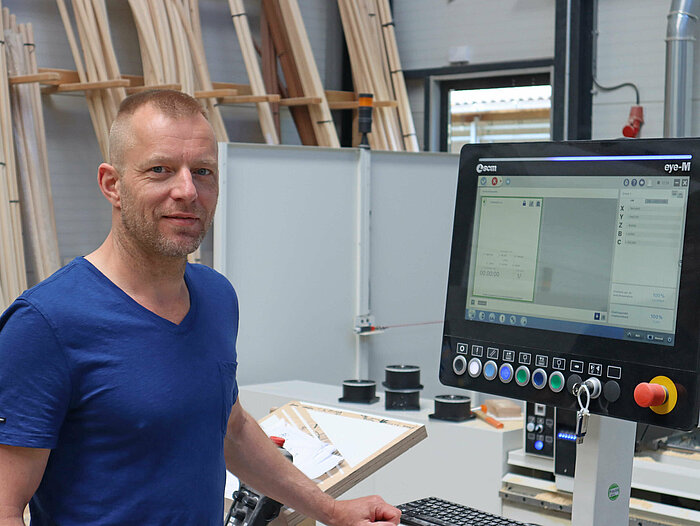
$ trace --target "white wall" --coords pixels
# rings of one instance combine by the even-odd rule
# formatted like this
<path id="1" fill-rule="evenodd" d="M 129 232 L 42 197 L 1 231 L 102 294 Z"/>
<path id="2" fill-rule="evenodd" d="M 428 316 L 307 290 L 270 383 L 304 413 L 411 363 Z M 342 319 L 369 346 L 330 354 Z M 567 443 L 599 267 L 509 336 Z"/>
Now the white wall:
<path id="1" fill-rule="evenodd" d="M 89 252 L 101 243 L 109 229 L 109 208 L 96 185 L 96 171 L 101 159 L 83 93 L 46 95 L 42 98 L 47 131 L 47 143 L 61 256 L 64 262 Z M 247 77 L 227 2 L 220 0 L 199 0 L 205 48 L 212 81 L 248 83 Z M 32 22 L 35 33 L 37 60 L 40 67 L 53 67 L 76 70 L 55 0 L 4 0 L 2 5 L 16 15 L 19 23 Z M 328 89 L 340 89 L 341 79 L 342 36 L 339 16 L 334 3 L 323 0 L 298 0 L 324 87 Z M 141 63 L 136 32 L 131 12 L 125 0 L 111 0 L 107 2 L 110 26 L 121 73 L 141 75 Z M 222 112 L 231 141 L 263 142 L 254 105 L 222 107 Z M 283 110 L 282 141 L 287 144 L 299 144 L 298 136 L 287 110 Z M 256 0 L 245 0 L 252 32 L 258 41 L 260 3 Z"/>

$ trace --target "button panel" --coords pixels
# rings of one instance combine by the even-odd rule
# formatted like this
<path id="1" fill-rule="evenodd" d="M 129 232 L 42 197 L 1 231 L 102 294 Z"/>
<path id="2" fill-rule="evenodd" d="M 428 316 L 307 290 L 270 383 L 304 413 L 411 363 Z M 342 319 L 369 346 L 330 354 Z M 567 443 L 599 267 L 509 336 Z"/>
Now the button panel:
<path id="1" fill-rule="evenodd" d="M 496 379 L 500 380 L 497 384 L 514 384 L 522 388 L 545 390 L 551 393 L 560 393 L 563 397 L 571 393 L 566 383 L 573 380 L 572 376 L 580 375 L 584 380 L 588 377 L 598 377 L 603 385 L 608 384 L 607 401 L 613 403 L 619 398 L 620 386 L 619 382 L 622 378 L 623 366 L 559 356 L 553 356 L 532 350 L 503 349 L 490 342 L 470 342 L 460 341 L 455 343 L 456 352 L 453 356 L 452 369 L 457 376 L 468 375 L 477 382 L 490 382 Z"/>

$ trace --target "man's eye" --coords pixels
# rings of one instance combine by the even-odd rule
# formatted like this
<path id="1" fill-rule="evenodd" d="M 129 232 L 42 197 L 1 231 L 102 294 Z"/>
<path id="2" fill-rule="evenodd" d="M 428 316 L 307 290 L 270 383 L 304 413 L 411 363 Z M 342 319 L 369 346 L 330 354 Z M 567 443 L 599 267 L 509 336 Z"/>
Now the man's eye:
<path id="1" fill-rule="evenodd" d="M 213 172 L 210 170 L 205 168 L 202 168 L 194 170 L 194 173 L 197 175 L 204 176 L 209 175 Z"/>
<path id="2" fill-rule="evenodd" d="M 165 168 L 162 166 L 155 166 L 150 169 L 152 172 L 160 174 L 165 172 Z"/>

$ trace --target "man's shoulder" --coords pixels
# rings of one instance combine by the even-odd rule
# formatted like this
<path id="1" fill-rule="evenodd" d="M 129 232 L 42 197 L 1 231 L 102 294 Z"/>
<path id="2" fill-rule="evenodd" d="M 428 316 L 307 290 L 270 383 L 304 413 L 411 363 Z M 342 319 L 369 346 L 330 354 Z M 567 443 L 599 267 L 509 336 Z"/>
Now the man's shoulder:
<path id="1" fill-rule="evenodd" d="M 234 290 L 232 285 L 228 279 L 222 274 L 210 267 L 202 264 L 188 263 L 186 273 L 187 277 L 195 283 L 203 285 L 207 287 L 215 286 L 224 288 L 225 290 L 233 292 Z"/>
<path id="2" fill-rule="evenodd" d="M 84 284 L 86 276 L 90 275 L 90 271 L 86 262 L 83 258 L 76 258 L 47 278 L 24 292 L 20 297 L 30 303 L 39 303 L 57 298 L 63 298 L 68 300 L 78 294 Z"/>

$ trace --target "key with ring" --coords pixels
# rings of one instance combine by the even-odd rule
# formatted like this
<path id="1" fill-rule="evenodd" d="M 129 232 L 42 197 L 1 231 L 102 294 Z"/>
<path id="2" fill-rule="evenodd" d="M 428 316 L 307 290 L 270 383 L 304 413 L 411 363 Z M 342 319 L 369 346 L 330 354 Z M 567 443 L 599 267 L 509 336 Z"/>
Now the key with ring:
<path id="1" fill-rule="evenodd" d="M 576 439 L 577 444 L 581 444 L 587 432 L 588 424 L 590 413 L 587 408 L 583 408 L 577 411 L 576 418 L 576 427 L 575 431 Z"/>

